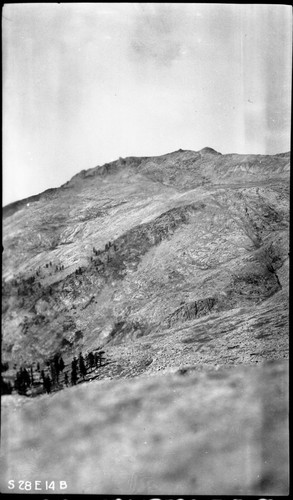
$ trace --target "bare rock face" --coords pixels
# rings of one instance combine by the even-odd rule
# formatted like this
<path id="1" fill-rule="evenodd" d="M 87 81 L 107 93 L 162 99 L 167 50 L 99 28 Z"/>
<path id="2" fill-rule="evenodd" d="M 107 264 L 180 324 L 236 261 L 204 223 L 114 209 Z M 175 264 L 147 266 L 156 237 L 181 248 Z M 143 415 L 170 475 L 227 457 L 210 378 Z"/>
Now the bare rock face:
<path id="1" fill-rule="evenodd" d="M 289 190 L 290 156 L 288 152 L 273 156 L 221 154 L 208 147 L 197 152 L 181 150 L 158 157 L 140 158 L 130 157 L 80 172 L 64 185 L 3 208 L 2 352 L 4 360 L 18 365 L 42 362 L 60 352 L 67 366 L 76 353 L 102 348 L 107 352 L 108 364 L 100 369 L 98 382 L 64 390 L 56 395 L 17 405 L 14 425 L 25 429 L 25 437 L 18 433 L 13 441 L 8 415 L 6 427 L 9 438 L 6 445 L 13 458 L 16 477 L 32 440 L 32 449 L 37 446 L 30 471 L 36 470 L 45 479 L 44 465 L 53 450 L 44 434 L 55 432 L 53 422 L 66 412 L 64 401 L 74 416 L 72 426 L 66 419 L 54 437 L 60 461 L 50 465 L 54 477 L 65 470 L 73 493 L 81 483 L 83 492 L 97 493 L 248 494 L 285 494 L 287 477 L 277 462 L 264 460 L 276 448 L 279 462 L 286 469 L 287 455 L 280 451 L 286 440 L 286 372 L 284 360 L 288 358 Z M 66 466 L 65 449 L 73 432 L 73 424 L 77 434 L 69 454 L 84 464 L 79 471 L 76 461 Z M 46 415 L 34 442 L 30 420 L 33 412 Z M 7 396 L 6 411 L 10 415 L 17 396 Z M 93 464 L 98 464 L 99 474 L 86 485 L 85 478 L 93 477 Z M 274 424 L 272 416 L 279 402 L 283 408 Z M 155 407 L 161 397 L 168 405 L 156 412 Z M 211 374 L 215 367 L 222 367 L 223 377 Z M 222 473 L 233 468 L 233 482 Z M 282 386 L 282 397 L 278 395 L 277 384 Z M 174 439 L 183 425 L 180 440 Z M 114 463 L 110 474 L 106 473 L 110 463 Z M 139 447 L 138 455 L 133 454 L 137 443 Z M 189 377 L 170 374 L 177 371 Z M 113 403 L 106 404 L 106 393 Z M 276 365 L 266 363 L 279 360 Z"/>
<path id="2" fill-rule="evenodd" d="M 188 320 L 197 318 L 198 317 L 203 316 L 209 313 L 216 303 L 216 299 L 212 297 L 208 297 L 208 298 L 183 305 L 172 313 L 167 319 L 167 323 L 169 327 L 170 327 L 177 323 L 182 323 Z"/>

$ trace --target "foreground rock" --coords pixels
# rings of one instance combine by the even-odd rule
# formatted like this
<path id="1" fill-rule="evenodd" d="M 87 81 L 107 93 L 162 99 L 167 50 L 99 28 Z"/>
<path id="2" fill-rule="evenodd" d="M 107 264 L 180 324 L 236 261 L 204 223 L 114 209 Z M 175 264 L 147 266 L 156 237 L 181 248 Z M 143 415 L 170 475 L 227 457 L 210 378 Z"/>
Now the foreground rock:
<path id="1" fill-rule="evenodd" d="M 67 493 L 138 494 L 284 495 L 288 493 L 288 367 L 286 361 L 260 363 L 262 364 L 197 371 L 193 368 L 183 369 L 174 373 L 116 381 L 100 381 L 65 390 L 50 396 L 42 396 L 34 400 L 12 396 L 3 396 L 2 425 L 2 468 L 1 492 L 7 491 L 7 481 L 12 478 L 19 480 L 42 481 L 43 488 L 46 481 L 67 481 Z"/>

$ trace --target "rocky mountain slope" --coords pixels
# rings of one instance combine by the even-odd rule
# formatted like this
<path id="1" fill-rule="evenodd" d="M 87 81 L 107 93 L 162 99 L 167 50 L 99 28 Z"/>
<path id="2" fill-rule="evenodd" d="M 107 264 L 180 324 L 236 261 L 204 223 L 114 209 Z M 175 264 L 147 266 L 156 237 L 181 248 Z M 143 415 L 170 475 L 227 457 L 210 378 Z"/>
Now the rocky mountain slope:
<path id="1" fill-rule="evenodd" d="M 5 464 L 7 475 L 21 476 L 21 464 L 27 461 L 33 439 L 38 440 L 35 457 L 30 459 L 30 475 L 45 479 L 45 469 L 58 478 L 56 462 L 67 472 L 73 493 L 81 483 L 84 493 L 286 494 L 288 458 L 285 449 L 288 436 L 287 421 L 288 295 L 289 259 L 289 190 L 290 154 L 286 153 L 272 156 L 229 154 L 224 156 L 209 147 L 197 152 L 181 150 L 158 157 L 120 159 L 79 173 L 63 186 L 12 204 L 3 208 L 2 358 L 17 365 L 43 361 L 60 352 L 68 367 L 74 355 L 101 347 L 105 350 L 108 363 L 99 370 L 99 380 L 31 401 L 5 395 L 4 425 L 8 436 L 4 446 L 12 462 Z M 116 457 L 109 478 L 105 471 L 109 469 L 116 441 L 122 455 L 130 458 L 138 447 L 137 462 L 122 465 Z M 69 445 L 71 457 L 78 453 L 79 459 L 67 467 L 68 457 L 61 454 L 60 442 L 64 442 L 77 429 L 77 440 Z M 61 426 L 55 433 L 54 420 L 64 414 L 65 405 L 76 415 L 72 426 Z M 48 428 L 62 461 L 48 463 Z M 44 414 L 36 439 L 31 436 L 31 415 Z M 99 464 L 100 475 L 87 486 L 94 462 Z M 14 427 L 27 430 L 13 436 L 11 415 L 16 409 Z M 147 420 L 154 418 L 153 426 L 144 432 Z M 234 465 L 234 483 L 226 472 Z M 179 400 L 170 398 L 172 390 L 179 394 Z M 102 451 L 98 459 L 92 443 Z M 157 412 L 159 399 L 166 405 Z M 180 426 L 183 438 L 175 439 Z M 226 432 L 234 426 L 233 437 Z M 154 448 L 158 461 L 152 461 Z M 194 460 L 198 473 L 192 470 Z M 129 417 L 134 423 L 129 429 Z"/>
<path id="2" fill-rule="evenodd" d="M 289 154 L 270 156 L 221 155 L 208 147 L 199 152 L 180 151 L 154 158 L 127 158 L 82 172 L 61 187 L 4 208 L 3 238 L 3 353 L 17 362 L 41 359 L 59 350 L 68 352 L 106 345 L 116 345 L 139 338 L 148 338 L 166 332 L 167 339 L 184 327 L 194 336 L 194 323 L 204 316 L 219 318 L 233 310 L 261 316 L 262 304 L 272 296 L 282 296 L 279 314 L 287 307 Z M 285 320 L 277 329 L 279 338 L 288 333 Z M 257 336 L 261 321 L 253 331 Z M 262 341 L 264 346 L 270 337 L 264 337 Z"/>

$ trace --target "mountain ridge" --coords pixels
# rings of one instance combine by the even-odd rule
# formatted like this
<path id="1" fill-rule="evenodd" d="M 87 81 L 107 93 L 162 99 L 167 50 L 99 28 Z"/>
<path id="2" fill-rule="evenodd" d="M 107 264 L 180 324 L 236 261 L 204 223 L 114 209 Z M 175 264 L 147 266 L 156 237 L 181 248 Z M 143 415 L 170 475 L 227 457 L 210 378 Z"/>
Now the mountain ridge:
<path id="1" fill-rule="evenodd" d="M 180 150 L 156 157 L 128 157 L 78 173 L 63 186 L 47 191 L 4 218 L 3 287 L 4 326 L 6 332 L 3 345 L 8 357 L 44 357 L 49 344 L 49 355 L 62 348 L 62 341 L 68 341 L 73 350 L 92 345 L 104 345 L 137 338 L 156 331 L 194 319 L 199 321 L 202 314 L 220 314 L 238 307 L 251 307 L 287 289 L 285 269 L 288 265 L 288 234 L 289 154 L 280 156 L 258 155 L 224 155 L 204 147 L 200 152 Z M 75 331 L 83 331 L 82 341 L 75 343 Z M 37 340 L 40 330 L 46 332 Z"/>
<path id="2" fill-rule="evenodd" d="M 272 157 L 277 156 L 290 159 L 291 152 L 284 152 L 273 155 L 251 154 L 247 154 L 229 153 L 222 155 L 222 153 L 215 151 L 213 148 L 205 147 L 198 151 L 180 149 L 170 153 L 166 153 L 162 155 L 146 157 L 131 156 L 112 161 L 110 162 L 83 170 L 77 173 L 68 181 L 59 186 L 60 187 L 49 188 L 41 192 L 10 203 L 2 207 L 2 213 L 3 217 L 7 217 L 11 215 L 28 203 L 39 201 L 40 197 L 52 194 L 57 190 L 68 187 L 73 180 L 74 179 L 90 177 L 92 173 L 103 174 L 111 172 L 111 165 L 117 166 L 117 163 L 124 165 L 131 161 L 139 161 L 139 163 L 144 160 L 150 160 L 154 158 L 164 158 L 164 157 L 180 153 L 193 153 L 195 154 L 210 153 L 227 157 L 236 156 L 246 158 L 247 156 L 252 157 Z"/>
<path id="3" fill-rule="evenodd" d="M 36 384 L 33 389 L 34 400 L 15 393 L 3 396 L 2 491 L 7 491 L 10 478 L 22 478 L 24 462 L 30 480 L 45 481 L 50 477 L 68 481 L 68 493 L 167 494 L 249 494 L 265 496 L 288 494 L 288 351 L 289 329 L 289 191 L 290 155 L 222 155 L 205 148 L 202 152 L 177 151 L 159 157 L 127 158 L 80 172 L 65 184 L 23 204 L 3 220 L 2 323 L 2 362 L 9 367 L 2 375 L 12 381 L 21 365 L 32 369 Z M 71 377 L 73 357 L 102 352 L 104 360 L 79 376 L 76 387 L 66 387 L 64 372 Z M 53 385 L 53 394 L 43 394 L 40 369 L 53 379 L 52 360 L 62 356 L 64 371 Z"/>

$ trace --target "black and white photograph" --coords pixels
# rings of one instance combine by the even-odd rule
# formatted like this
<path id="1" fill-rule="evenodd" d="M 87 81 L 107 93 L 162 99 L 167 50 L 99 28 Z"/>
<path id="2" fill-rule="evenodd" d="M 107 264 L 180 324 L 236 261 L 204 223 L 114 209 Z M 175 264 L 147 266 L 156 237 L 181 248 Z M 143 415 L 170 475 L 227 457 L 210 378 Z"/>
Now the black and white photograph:
<path id="1" fill-rule="evenodd" d="M 281 4 L 189 3 L 6 3 L 2 8 L 2 141 L 2 234 L 1 440 L 0 461 L 0 492 L 4 494 L 79 495 L 148 495 L 157 500 L 162 496 L 245 496 L 272 497 L 289 495 L 289 224 L 292 64 L 292 5 Z"/>

